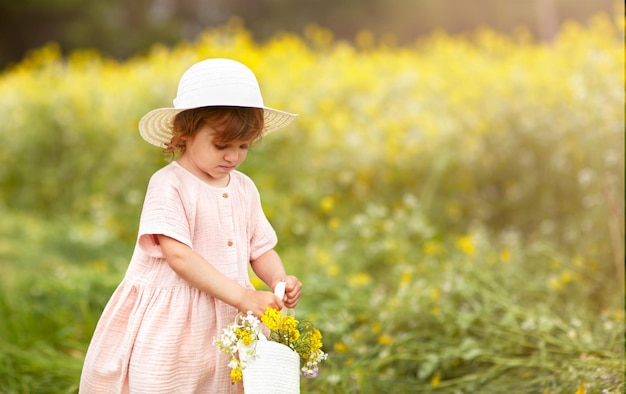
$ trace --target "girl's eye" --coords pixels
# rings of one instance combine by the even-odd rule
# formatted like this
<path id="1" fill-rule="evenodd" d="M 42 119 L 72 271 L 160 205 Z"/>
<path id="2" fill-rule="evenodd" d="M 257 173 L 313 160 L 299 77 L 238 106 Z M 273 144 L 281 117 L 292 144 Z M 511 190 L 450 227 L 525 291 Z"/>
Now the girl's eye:
<path id="1" fill-rule="evenodd" d="M 224 150 L 228 148 L 229 148 L 230 144 L 224 145 L 222 145 L 214 144 L 214 147 L 219 150 Z M 243 144 L 239 146 L 239 149 L 245 150 L 249 150 L 250 148 L 250 144 Z"/>

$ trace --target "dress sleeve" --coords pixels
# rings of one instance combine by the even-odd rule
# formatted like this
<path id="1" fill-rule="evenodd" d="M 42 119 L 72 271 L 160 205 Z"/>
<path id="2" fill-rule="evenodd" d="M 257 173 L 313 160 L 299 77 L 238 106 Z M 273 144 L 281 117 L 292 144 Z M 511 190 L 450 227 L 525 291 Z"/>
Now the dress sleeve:
<path id="1" fill-rule="evenodd" d="M 153 177 L 149 184 L 142 211 L 139 225 L 138 244 L 141 249 L 150 256 L 155 257 L 164 257 L 156 235 L 162 234 L 178 241 L 192 247 L 191 236 L 191 231 L 192 225 L 189 221 L 189 217 L 185 208 L 184 198 L 181 192 L 181 188 L 175 183 L 159 180 Z"/>
<path id="2" fill-rule="evenodd" d="M 259 192 L 253 184 L 253 190 L 251 193 L 252 198 L 251 223 L 253 224 L 252 231 L 252 235 L 250 241 L 250 260 L 253 261 L 269 250 L 273 249 L 277 243 L 277 236 L 273 228 L 264 213 L 262 207 Z"/>

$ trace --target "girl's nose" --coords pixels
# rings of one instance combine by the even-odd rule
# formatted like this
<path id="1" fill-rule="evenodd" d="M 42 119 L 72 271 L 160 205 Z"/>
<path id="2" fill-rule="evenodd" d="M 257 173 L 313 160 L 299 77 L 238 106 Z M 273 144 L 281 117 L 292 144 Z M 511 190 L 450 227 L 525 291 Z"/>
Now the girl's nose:
<path id="1" fill-rule="evenodd" d="M 239 154 L 239 150 L 235 148 L 236 149 L 229 148 L 228 150 L 227 148 L 224 154 L 224 159 L 227 161 L 231 162 L 235 162 L 238 160 Z"/>

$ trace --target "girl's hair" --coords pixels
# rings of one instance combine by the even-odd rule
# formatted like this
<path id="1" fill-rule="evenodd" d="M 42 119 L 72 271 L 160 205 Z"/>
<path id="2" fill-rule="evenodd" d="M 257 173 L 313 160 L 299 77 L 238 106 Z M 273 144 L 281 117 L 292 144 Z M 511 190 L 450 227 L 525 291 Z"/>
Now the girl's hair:
<path id="1" fill-rule="evenodd" d="M 214 128 L 217 134 L 214 138 L 220 143 L 226 144 L 235 141 L 250 141 L 255 142 L 259 140 L 263 132 L 264 122 L 264 110 L 260 108 L 221 106 L 204 107 L 186 110 L 177 114 L 173 121 L 173 135 L 169 143 L 167 143 L 164 152 L 174 155 L 178 152 L 184 153 L 186 146 L 185 137 L 193 135 L 198 130 L 205 125 Z"/>

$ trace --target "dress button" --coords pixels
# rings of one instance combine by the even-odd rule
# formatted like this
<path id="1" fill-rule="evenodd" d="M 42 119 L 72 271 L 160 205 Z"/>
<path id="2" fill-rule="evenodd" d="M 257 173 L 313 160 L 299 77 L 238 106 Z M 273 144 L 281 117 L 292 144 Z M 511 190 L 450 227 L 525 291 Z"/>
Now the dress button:
<path id="1" fill-rule="evenodd" d="M 227 245 L 230 247 L 234 245 L 232 244 L 234 244 L 232 240 L 229 240 L 227 243 Z"/>
<path id="2" fill-rule="evenodd" d="M 228 198 L 228 193 L 223 193 L 222 196 L 224 198 Z"/>

